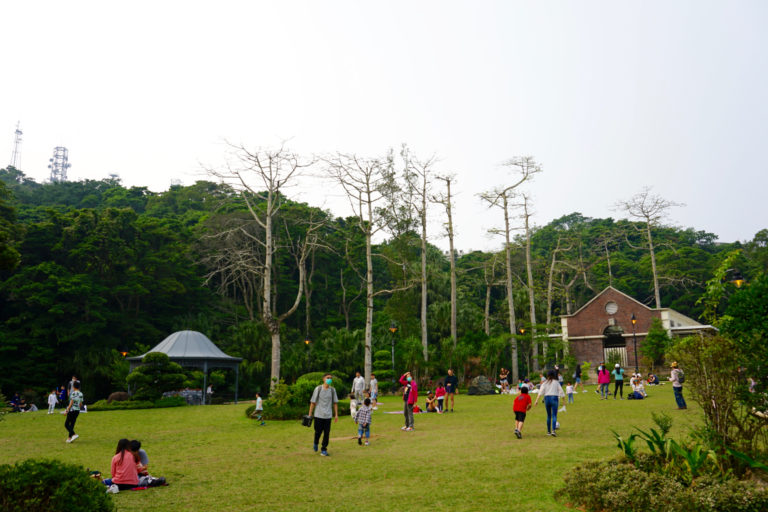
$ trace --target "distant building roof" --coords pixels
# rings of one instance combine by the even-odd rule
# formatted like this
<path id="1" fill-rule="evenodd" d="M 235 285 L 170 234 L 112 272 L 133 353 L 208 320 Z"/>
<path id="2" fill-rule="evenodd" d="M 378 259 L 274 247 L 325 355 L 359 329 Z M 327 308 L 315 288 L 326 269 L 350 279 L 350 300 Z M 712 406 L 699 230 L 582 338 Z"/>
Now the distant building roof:
<path id="1" fill-rule="evenodd" d="M 184 366 L 217 367 L 235 367 L 243 359 L 230 356 L 221 351 L 210 339 L 200 332 L 186 330 L 176 332 L 170 335 L 157 345 L 143 355 L 127 358 L 131 363 L 131 369 L 140 365 L 144 357 L 151 352 L 158 352 L 165 353 L 171 360 Z"/>

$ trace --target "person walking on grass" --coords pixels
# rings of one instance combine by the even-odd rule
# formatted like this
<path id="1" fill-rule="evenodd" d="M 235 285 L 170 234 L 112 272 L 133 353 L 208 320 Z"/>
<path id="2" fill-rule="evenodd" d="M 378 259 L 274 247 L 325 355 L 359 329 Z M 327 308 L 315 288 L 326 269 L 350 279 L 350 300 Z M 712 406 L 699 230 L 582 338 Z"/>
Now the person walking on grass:
<path id="1" fill-rule="evenodd" d="M 375 374 L 371 374 L 371 378 L 370 382 L 369 387 L 370 396 L 372 404 L 372 410 L 378 410 L 377 404 L 378 396 L 378 382 L 376 378 Z"/>
<path id="2" fill-rule="evenodd" d="M 444 405 L 447 411 L 447 400 L 450 399 L 450 412 L 454 412 L 454 397 L 457 392 L 458 388 L 458 380 L 454 373 L 452 369 L 449 369 L 447 377 L 445 379 L 445 386 L 446 390 L 447 398 Z"/>
<path id="3" fill-rule="evenodd" d="M 365 379 L 361 375 L 358 370 L 355 377 L 353 381 L 352 390 L 358 406 L 363 403 L 363 395 L 365 388 Z"/>
<path id="4" fill-rule="evenodd" d="M 71 443 L 79 437 L 74 431 L 74 427 L 80 412 L 80 409 L 83 403 L 83 395 L 80 389 L 81 385 L 79 381 L 75 381 L 72 387 L 72 391 L 70 394 L 70 402 L 66 409 L 66 414 L 65 427 L 69 435 L 66 441 L 67 443 Z"/>
<path id="5" fill-rule="evenodd" d="M 601 399 L 607 400 L 609 393 L 610 377 L 610 373 L 605 365 L 601 365 L 598 371 L 598 378 L 599 392 Z"/>
<path id="6" fill-rule="evenodd" d="M 541 385 L 534 406 L 538 404 L 539 398 L 543 396 L 547 414 L 547 434 L 556 438 L 557 420 L 557 411 L 559 406 L 559 402 L 565 397 L 563 390 L 557 379 L 557 374 L 555 370 L 550 370 L 547 374 L 546 380 Z"/>
<path id="7" fill-rule="evenodd" d="M 414 431 L 414 415 L 413 417 L 414 406 L 418 400 L 418 393 L 417 384 L 410 372 L 407 372 L 402 375 L 399 381 L 404 387 L 403 395 L 404 409 L 405 425 L 400 429 L 404 431 Z"/>
<path id="8" fill-rule="evenodd" d="M 520 393 L 515 399 L 513 403 L 513 409 L 515 416 L 515 434 L 518 439 L 522 439 L 522 430 L 527 411 L 531 410 L 531 399 L 526 386 L 522 386 L 520 389 Z"/>
<path id="9" fill-rule="evenodd" d="M 260 421 L 260 426 L 264 426 L 266 424 L 263 420 L 263 400 L 258 392 L 255 394 L 256 398 L 256 405 L 251 417 L 256 419 L 256 420 Z"/>
<path id="10" fill-rule="evenodd" d="M 585 393 L 587 392 L 584 388 L 581 377 L 582 373 L 582 369 L 581 364 L 577 364 L 573 375 L 574 379 L 574 389 L 578 391 L 578 387 L 581 386 L 581 391 Z"/>
<path id="11" fill-rule="evenodd" d="M 678 411 L 687 409 L 687 405 L 683 396 L 683 388 L 684 374 L 681 369 L 679 369 L 678 363 L 675 361 L 670 364 L 672 370 L 669 379 L 671 381 Z"/>
<path id="12" fill-rule="evenodd" d="M 371 400 L 370 398 L 365 398 L 362 406 L 357 411 L 355 417 L 355 422 L 358 426 L 358 444 L 362 446 L 362 439 L 364 433 L 366 438 L 365 446 L 369 446 L 370 431 L 370 427 L 372 415 Z"/>
<path id="13" fill-rule="evenodd" d="M 566 393 L 568 397 L 568 403 L 573 405 L 574 401 L 574 386 L 569 382 L 566 387 Z"/>
<path id="14" fill-rule="evenodd" d="M 312 417 L 314 411 L 314 441 L 313 448 L 316 453 L 321 434 L 323 435 L 321 454 L 323 456 L 329 456 L 327 450 L 331 425 L 331 420 L 333 417 L 334 422 L 338 422 L 338 397 L 335 388 L 331 387 L 332 381 L 332 376 L 326 373 L 322 385 L 317 386 L 314 390 L 310 401 L 309 416 Z"/>
<path id="15" fill-rule="evenodd" d="M 611 372 L 614 377 L 614 382 L 615 384 L 613 397 L 615 401 L 617 392 L 619 393 L 621 401 L 623 398 L 623 388 L 624 380 L 623 378 L 624 374 L 624 370 L 619 363 L 615 363 L 615 369 Z"/>

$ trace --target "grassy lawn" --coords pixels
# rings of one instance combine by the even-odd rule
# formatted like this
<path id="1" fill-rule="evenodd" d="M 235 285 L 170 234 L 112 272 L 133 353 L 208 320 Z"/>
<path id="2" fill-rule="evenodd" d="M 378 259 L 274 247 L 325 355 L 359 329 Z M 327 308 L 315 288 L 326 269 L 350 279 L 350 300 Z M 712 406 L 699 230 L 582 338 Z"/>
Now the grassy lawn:
<path id="1" fill-rule="evenodd" d="M 300 421 L 270 422 L 263 428 L 243 415 L 247 404 L 130 411 L 96 412 L 80 415 L 76 429 L 81 438 L 71 444 L 65 444 L 64 415 L 43 412 L 7 415 L 0 425 L 0 464 L 35 457 L 49 457 L 77 463 L 107 475 L 118 438 L 140 438 L 149 455 L 152 475 L 166 477 L 171 486 L 138 492 L 126 491 L 114 496 L 119 511 L 258 510 L 409 510 L 495 511 L 511 507 L 537 511 L 564 510 L 552 495 L 562 484 L 562 477 L 577 462 L 619 455 L 610 428 L 627 435 L 633 426 L 652 427 L 651 411 L 666 412 L 674 418 L 672 437 L 681 437 L 700 420 L 700 411 L 689 401 L 688 411 L 676 411 L 671 385 L 648 389 L 650 397 L 644 401 L 600 401 L 590 385 L 587 393 L 576 393 L 576 402 L 559 415 L 561 429 L 557 438 L 546 436 L 544 407 L 542 402 L 529 413 L 521 441 L 513 436 L 512 396 L 457 397 L 455 414 L 416 414 L 414 433 L 401 432 L 402 415 L 383 413 L 402 409 L 398 397 L 388 397 L 373 417 L 371 447 L 357 446 L 355 425 L 348 415 L 332 426 L 328 459 L 312 452 L 312 430 L 301 426 Z"/>

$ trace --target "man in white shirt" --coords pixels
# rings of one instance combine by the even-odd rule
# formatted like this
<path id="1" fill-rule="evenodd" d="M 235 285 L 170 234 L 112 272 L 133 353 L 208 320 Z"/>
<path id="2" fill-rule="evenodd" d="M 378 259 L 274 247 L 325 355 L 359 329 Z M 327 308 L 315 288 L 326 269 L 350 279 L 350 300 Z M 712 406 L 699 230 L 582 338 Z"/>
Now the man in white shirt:
<path id="1" fill-rule="evenodd" d="M 263 402 L 259 392 L 257 392 L 255 396 L 256 396 L 256 405 L 255 409 L 251 415 L 251 417 L 256 419 L 260 422 L 260 426 L 264 426 L 265 424 L 262 417 L 263 413 Z"/>
<path id="2" fill-rule="evenodd" d="M 365 388 L 365 380 L 358 371 L 353 381 L 352 390 L 356 400 L 357 404 L 362 404 L 363 399 L 363 395 Z"/>

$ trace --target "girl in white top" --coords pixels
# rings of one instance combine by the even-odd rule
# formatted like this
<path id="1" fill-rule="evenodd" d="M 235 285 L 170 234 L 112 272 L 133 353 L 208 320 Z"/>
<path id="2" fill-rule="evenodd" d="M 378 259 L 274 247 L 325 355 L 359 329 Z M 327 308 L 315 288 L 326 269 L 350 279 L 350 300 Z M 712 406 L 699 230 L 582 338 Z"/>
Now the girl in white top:
<path id="1" fill-rule="evenodd" d="M 565 395 L 561 385 L 557 379 L 557 372 L 551 369 L 547 374 L 547 378 L 541 385 L 534 406 L 537 405 L 540 397 L 544 396 L 544 401 L 547 413 L 547 426 L 548 434 L 556 438 L 557 415 L 557 411 L 560 401 L 564 399 Z"/>

